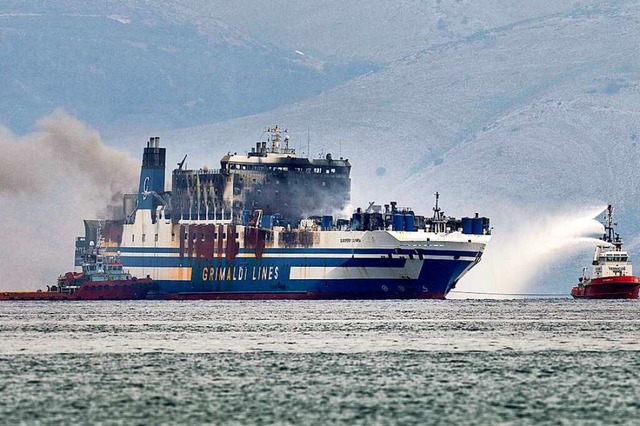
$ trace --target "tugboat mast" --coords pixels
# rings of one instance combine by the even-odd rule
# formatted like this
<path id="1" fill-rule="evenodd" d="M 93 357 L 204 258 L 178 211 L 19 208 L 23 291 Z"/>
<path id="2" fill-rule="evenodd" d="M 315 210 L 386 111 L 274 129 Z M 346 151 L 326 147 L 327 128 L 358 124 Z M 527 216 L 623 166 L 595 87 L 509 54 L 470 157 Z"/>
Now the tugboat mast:
<path id="1" fill-rule="evenodd" d="M 612 205 L 608 205 L 605 220 L 603 224 L 605 228 L 605 232 L 602 238 L 603 241 L 610 243 L 614 245 L 616 249 L 616 251 L 620 251 L 622 248 L 622 241 L 618 233 L 616 233 L 614 227 L 618 224 L 614 222 L 613 213 L 613 209 Z"/>

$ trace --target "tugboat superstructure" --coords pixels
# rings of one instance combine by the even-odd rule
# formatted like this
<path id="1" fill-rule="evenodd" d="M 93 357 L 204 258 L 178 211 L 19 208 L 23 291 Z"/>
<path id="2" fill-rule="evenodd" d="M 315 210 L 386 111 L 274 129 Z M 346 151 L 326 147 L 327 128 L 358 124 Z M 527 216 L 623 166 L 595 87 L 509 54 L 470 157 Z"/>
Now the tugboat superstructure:
<path id="1" fill-rule="evenodd" d="M 89 249 L 84 252 L 81 264 L 82 272 L 69 272 L 59 276 L 55 285 L 47 286 L 47 291 L 0 292 L 0 300 L 132 300 L 145 299 L 148 292 L 154 288 L 154 283 L 150 278 L 138 279 L 125 270 L 117 254 L 104 254 L 99 240 L 97 247 L 90 241 Z"/>

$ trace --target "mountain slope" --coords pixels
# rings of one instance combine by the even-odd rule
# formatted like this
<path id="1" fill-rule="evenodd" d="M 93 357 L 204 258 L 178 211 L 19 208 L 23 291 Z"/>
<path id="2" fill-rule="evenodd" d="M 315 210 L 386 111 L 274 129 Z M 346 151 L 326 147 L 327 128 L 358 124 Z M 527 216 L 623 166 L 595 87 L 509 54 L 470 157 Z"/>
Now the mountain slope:
<path id="1" fill-rule="evenodd" d="M 380 63 L 388 63 L 420 50 L 427 46 L 446 43 L 496 28 L 528 20 L 534 20 L 556 14 L 565 14 L 598 6 L 603 1 L 595 0 L 574 0 L 570 1 L 544 0 L 529 2 L 514 0 L 473 1 L 469 0 L 444 1 L 402 0 L 392 2 L 376 1 L 353 1 L 327 0 L 320 2 L 303 2 L 292 0 L 274 0 L 267 2 L 256 0 L 245 0 L 241 4 L 220 0 L 180 1 L 198 10 L 201 16 L 213 16 L 230 24 L 257 39 L 299 50 L 317 52 L 323 55 L 342 57 L 361 57 Z M 161 3 L 175 5 L 175 0 L 165 1 Z"/>
<path id="2" fill-rule="evenodd" d="M 372 64 L 363 62 L 341 63 L 319 60 L 259 42 L 213 18 L 203 22 L 183 19 L 188 9 L 183 6 L 180 17 L 154 4 L 140 1 L 120 2 L 22 2 L 0 4 L 0 71 L 4 77 L 0 83 L 0 115 L 2 123 L 17 131 L 26 131 L 34 121 L 59 106 L 109 134 L 127 133 L 131 128 L 162 129 L 192 126 L 261 112 L 319 93 L 356 75 L 376 68 Z"/>

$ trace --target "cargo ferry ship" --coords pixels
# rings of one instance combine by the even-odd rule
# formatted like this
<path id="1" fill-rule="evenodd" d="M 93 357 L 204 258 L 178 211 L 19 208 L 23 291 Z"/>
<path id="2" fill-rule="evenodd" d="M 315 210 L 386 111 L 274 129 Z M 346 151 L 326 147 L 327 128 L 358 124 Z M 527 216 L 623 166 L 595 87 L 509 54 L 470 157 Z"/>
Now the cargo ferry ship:
<path id="1" fill-rule="evenodd" d="M 350 203 L 350 162 L 345 158 L 334 159 L 330 154 L 318 159 L 299 157 L 289 148 L 287 132 L 275 127 L 265 131 L 266 137 L 244 154 L 230 153 L 221 159 L 220 170 L 185 169 L 186 155 L 172 173 L 171 191 L 165 191 L 165 168 L 166 148 L 160 146 L 159 138 L 152 136 L 144 148 L 138 193 L 125 195 L 122 217 L 114 220 L 85 220 L 85 235 L 76 240 L 76 257 L 80 259 L 100 228 L 107 251 L 120 253 L 123 264 L 138 276 L 150 276 L 158 288 L 149 293 L 149 297 L 167 299 L 340 299 L 443 298 L 471 268 L 479 262 L 491 234 L 489 218 L 477 216 L 458 219 L 446 216 L 439 206 L 438 194 L 432 215 L 427 217 L 391 202 L 385 205 L 372 204 L 345 217 L 336 215 Z"/>
<path id="2" fill-rule="evenodd" d="M 574 286 L 571 291 L 571 295 L 575 298 L 602 299 L 637 299 L 639 295 L 640 281 L 638 277 L 633 274 L 632 264 L 629 260 L 628 253 L 622 249 L 623 244 L 619 234 L 614 231 L 613 208 L 610 204 L 607 209 L 607 214 L 604 222 L 605 232 L 595 250 L 594 257 L 592 262 L 593 268 L 591 278 L 587 274 L 587 268 L 583 268 L 583 275 L 579 279 L 578 285 Z"/>

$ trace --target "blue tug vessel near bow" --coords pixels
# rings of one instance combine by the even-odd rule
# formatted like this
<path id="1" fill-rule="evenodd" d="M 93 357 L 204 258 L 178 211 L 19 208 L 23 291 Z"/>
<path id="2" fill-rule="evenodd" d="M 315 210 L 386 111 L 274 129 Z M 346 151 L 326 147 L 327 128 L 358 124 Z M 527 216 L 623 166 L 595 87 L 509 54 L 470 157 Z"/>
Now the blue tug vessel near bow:
<path id="1" fill-rule="evenodd" d="M 108 252 L 118 252 L 123 265 L 135 275 L 152 277 L 157 286 L 147 297 L 169 299 L 351 299 L 444 298 L 463 275 L 479 262 L 490 237 L 490 219 L 477 216 L 458 219 L 446 216 L 439 206 L 438 193 L 432 214 L 427 217 L 391 202 L 384 205 L 371 204 L 343 218 L 336 213 L 344 210 L 350 203 L 350 162 L 345 159 L 333 159 L 329 153 L 322 159 L 299 158 L 277 126 L 265 132 L 267 141 L 258 142 L 248 153 L 224 155 L 219 170 L 188 170 L 184 168 L 186 156 L 172 173 L 172 189 L 165 191 L 166 148 L 160 147 L 159 138 L 152 137 L 144 149 L 138 194 L 124 195 L 122 217 L 111 220 L 85 220 L 85 236 L 76 240 L 76 259 L 80 259 L 92 242 L 100 240 Z"/>

